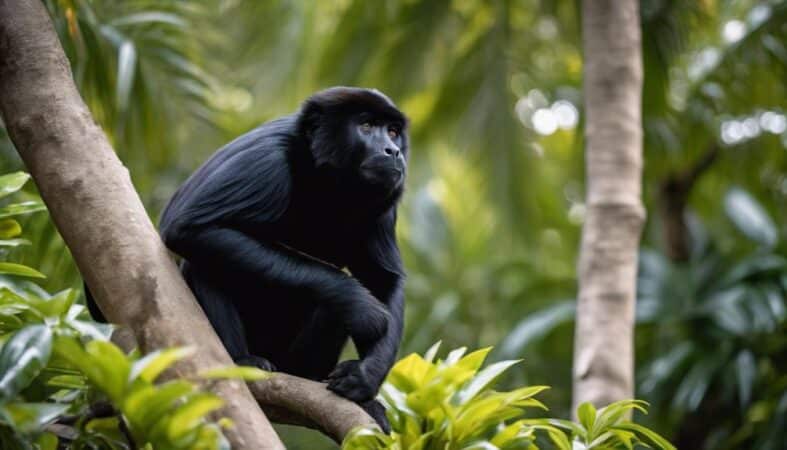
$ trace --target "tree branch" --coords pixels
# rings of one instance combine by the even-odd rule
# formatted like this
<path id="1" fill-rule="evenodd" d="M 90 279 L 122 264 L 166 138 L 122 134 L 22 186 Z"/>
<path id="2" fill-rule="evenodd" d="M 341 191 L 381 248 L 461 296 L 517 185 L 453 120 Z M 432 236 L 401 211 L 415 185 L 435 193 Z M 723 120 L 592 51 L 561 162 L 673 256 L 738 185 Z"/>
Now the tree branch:
<path id="1" fill-rule="evenodd" d="M 326 389 L 326 384 L 302 378 L 277 371 L 271 379 L 248 383 L 251 392 L 268 418 L 275 423 L 307 427 L 321 432 L 340 444 L 349 431 L 356 427 L 363 426 L 378 427 L 377 423 L 357 404 L 338 396 Z M 131 352 L 137 346 L 132 333 L 125 327 L 116 327 L 111 340 L 127 352 Z"/>
<path id="2" fill-rule="evenodd" d="M 720 148 L 717 142 L 712 142 L 698 160 L 689 167 L 682 171 L 668 175 L 660 185 L 658 202 L 660 214 L 665 251 L 672 261 L 680 262 L 687 261 L 690 256 L 690 239 L 689 230 L 685 220 L 685 212 L 688 199 L 695 184 L 700 178 L 714 163 L 719 158 Z"/>
<path id="3" fill-rule="evenodd" d="M 268 417 L 273 421 L 279 423 L 303 426 L 320 431 L 330 437 L 339 444 L 351 429 L 360 426 L 377 426 L 376 422 L 358 405 L 327 390 L 325 384 L 277 372 L 271 379 L 249 383 L 249 387 Z"/>
<path id="4" fill-rule="evenodd" d="M 232 361 L 187 287 L 154 228 L 131 182 L 128 171 L 117 158 L 105 134 L 93 119 L 74 84 L 70 67 L 43 3 L 39 0 L 0 0 L 0 113 L 15 146 L 35 181 L 57 227 L 68 245 L 100 308 L 112 322 L 130 325 L 143 352 L 165 347 L 191 345 L 198 349 L 198 354 L 177 364 L 171 374 L 177 376 L 191 375 L 212 367 L 230 365 Z M 218 413 L 233 420 L 236 426 L 225 434 L 235 450 L 283 449 L 283 445 L 246 386 L 238 381 L 224 381 L 213 385 L 214 392 L 225 400 L 225 407 Z"/>

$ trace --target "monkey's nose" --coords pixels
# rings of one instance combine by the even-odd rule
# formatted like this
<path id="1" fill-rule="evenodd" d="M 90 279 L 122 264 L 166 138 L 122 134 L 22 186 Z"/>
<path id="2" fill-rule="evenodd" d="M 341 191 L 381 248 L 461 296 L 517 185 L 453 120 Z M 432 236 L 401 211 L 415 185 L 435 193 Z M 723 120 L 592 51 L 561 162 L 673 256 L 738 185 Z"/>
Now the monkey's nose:
<path id="1" fill-rule="evenodd" d="M 400 151 L 399 149 L 387 148 L 385 148 L 384 151 L 387 155 L 397 158 L 399 157 L 401 152 Z"/>

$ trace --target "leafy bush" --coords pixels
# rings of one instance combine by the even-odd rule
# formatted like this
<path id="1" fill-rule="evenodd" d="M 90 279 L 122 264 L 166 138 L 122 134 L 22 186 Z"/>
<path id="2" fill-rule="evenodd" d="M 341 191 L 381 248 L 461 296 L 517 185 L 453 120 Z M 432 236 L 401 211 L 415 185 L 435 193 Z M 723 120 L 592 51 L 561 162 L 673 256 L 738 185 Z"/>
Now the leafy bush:
<path id="1" fill-rule="evenodd" d="M 109 341 L 111 326 L 92 321 L 83 305 L 75 303 L 76 291 L 67 289 L 52 296 L 34 284 L 3 276 L 0 280 L 0 449 L 122 449 L 139 448 L 175 450 L 180 449 L 230 449 L 217 423 L 208 422 L 206 415 L 222 406 L 222 400 L 213 394 L 201 391 L 193 381 L 182 379 L 156 382 L 159 375 L 177 361 L 191 354 L 190 349 L 180 348 L 158 351 L 142 357 L 134 353 L 127 355 Z M 39 200 L 0 207 L 0 247 L 27 245 L 28 241 L 18 238 L 22 229 L 12 216 L 45 209 Z M 250 368 L 228 368 L 201 374 L 202 379 L 233 377 L 249 379 L 265 377 L 265 372 Z M 0 177 L 0 197 L 18 191 L 29 177 L 21 172 Z M 37 270 L 18 264 L 0 261 L 0 273 L 29 277 L 44 277 Z"/>
<path id="2" fill-rule="evenodd" d="M 677 439 L 694 448 L 717 449 L 743 448 L 761 450 L 782 448 L 787 440 L 787 301 L 787 263 L 783 241 L 779 242 L 780 232 L 764 208 L 750 195 L 738 188 L 731 188 L 724 198 L 725 212 L 738 233 L 730 246 L 725 234 L 711 235 L 698 220 L 690 221 L 693 245 L 690 261 L 676 264 L 659 252 L 645 249 L 641 254 L 638 288 L 638 354 L 651 356 L 644 359 L 639 376 L 639 392 L 651 401 L 659 419 L 671 418 L 670 426 L 675 427 Z"/>
<path id="3" fill-rule="evenodd" d="M 663 449 L 674 449 L 672 445 L 655 433 L 628 420 L 627 413 L 634 409 L 645 412 L 644 402 L 634 400 L 617 402 L 597 411 L 592 405 L 585 403 L 578 410 L 579 424 L 565 420 L 536 418 L 530 411 L 547 409 L 535 396 L 547 386 L 532 386 L 501 392 L 491 389 L 495 382 L 507 369 L 519 362 L 515 360 L 497 362 L 480 369 L 491 348 L 487 348 L 465 355 L 465 347 L 451 351 L 444 360 L 433 361 L 438 350 L 438 343 L 423 356 L 412 354 L 399 361 L 392 369 L 381 391 L 380 397 L 386 408 L 393 432 L 390 436 L 372 428 L 357 428 L 344 440 L 343 450 L 381 450 L 385 449 L 408 450 L 453 449 L 504 450 L 549 448 L 553 447 L 563 450 L 598 449 L 632 449 L 637 443 Z"/>

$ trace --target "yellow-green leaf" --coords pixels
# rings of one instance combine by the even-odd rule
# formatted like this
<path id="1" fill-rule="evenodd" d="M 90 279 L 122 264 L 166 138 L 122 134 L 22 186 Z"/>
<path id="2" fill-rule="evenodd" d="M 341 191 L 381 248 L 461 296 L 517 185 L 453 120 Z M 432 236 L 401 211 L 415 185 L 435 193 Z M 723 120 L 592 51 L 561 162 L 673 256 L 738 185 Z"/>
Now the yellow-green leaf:
<path id="1" fill-rule="evenodd" d="M 34 269 L 24 265 L 13 263 L 4 262 L 0 262 L 0 274 L 8 274 L 28 277 L 37 278 L 46 278 L 43 274 Z"/>

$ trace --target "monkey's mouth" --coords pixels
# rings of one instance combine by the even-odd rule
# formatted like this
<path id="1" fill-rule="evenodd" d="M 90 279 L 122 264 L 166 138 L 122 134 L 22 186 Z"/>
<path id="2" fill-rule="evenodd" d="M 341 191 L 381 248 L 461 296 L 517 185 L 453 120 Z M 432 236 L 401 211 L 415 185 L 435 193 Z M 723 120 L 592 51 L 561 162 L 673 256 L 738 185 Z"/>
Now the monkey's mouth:
<path id="1" fill-rule="evenodd" d="M 392 164 L 361 165 L 361 174 L 366 183 L 388 190 L 398 188 L 402 183 L 405 176 L 404 168 L 399 168 Z"/>

